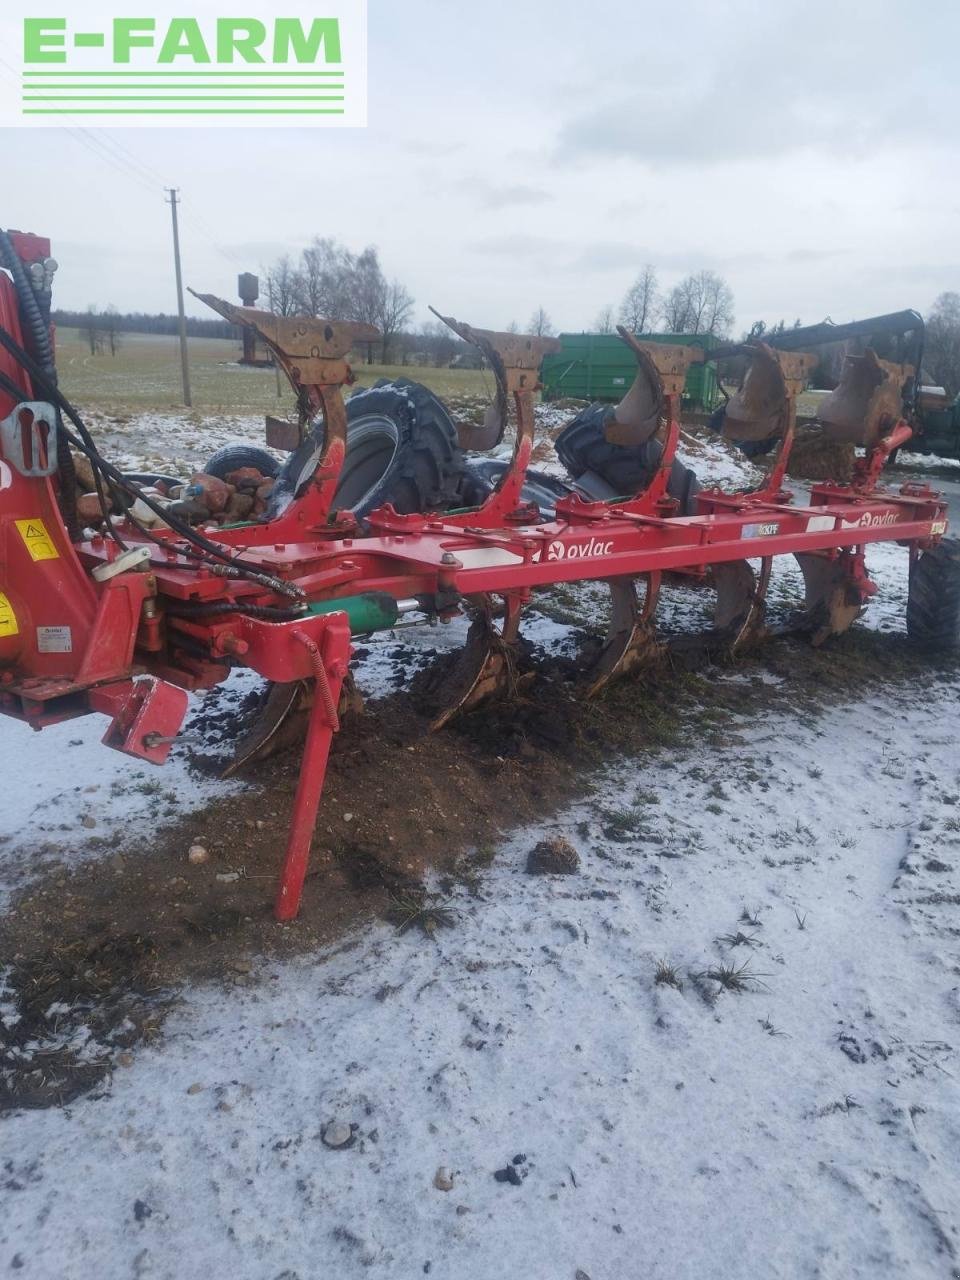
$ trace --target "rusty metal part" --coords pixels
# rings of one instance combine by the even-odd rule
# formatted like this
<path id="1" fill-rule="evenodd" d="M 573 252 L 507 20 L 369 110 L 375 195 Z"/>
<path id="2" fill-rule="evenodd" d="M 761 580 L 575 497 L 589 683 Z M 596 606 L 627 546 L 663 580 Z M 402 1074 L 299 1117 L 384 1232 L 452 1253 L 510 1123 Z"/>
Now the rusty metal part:
<path id="1" fill-rule="evenodd" d="M 212 294 L 203 294 L 190 290 L 192 294 L 233 324 L 251 327 L 274 354 L 296 390 L 320 385 L 339 386 L 352 382 L 352 373 L 346 358 L 357 342 L 371 342 L 382 336 L 375 326 L 364 323 L 308 317 L 285 317 L 252 308 L 240 308 Z"/>
<path id="2" fill-rule="evenodd" d="M 750 362 L 741 386 L 728 403 L 724 423 L 724 434 L 729 438 L 741 440 L 762 440 L 776 434 L 783 437 L 794 423 L 796 399 L 818 359 L 812 353 L 791 353 L 776 351 L 762 342 L 749 348 Z"/>
<path id="3" fill-rule="evenodd" d="M 810 631 L 812 645 L 819 646 L 832 637 L 844 633 L 864 611 L 865 596 L 852 577 L 849 560 L 843 554 L 833 555 L 826 553 L 798 553 L 795 557 L 803 575 L 805 588 L 805 599 L 803 628 Z"/>
<path id="4" fill-rule="evenodd" d="M 304 433 L 303 424 L 279 419 L 267 414 L 265 421 L 265 438 L 268 446 L 281 451 L 292 452 L 302 443 Z"/>
<path id="5" fill-rule="evenodd" d="M 901 418 L 903 403 L 903 386 L 914 373 L 913 366 L 881 360 L 873 349 L 867 348 L 863 355 L 846 356 L 838 386 L 819 406 L 819 419 L 827 433 L 835 440 L 869 448 Z"/>
<path id="6" fill-rule="evenodd" d="M 457 428 L 462 448 L 473 450 L 487 450 L 499 444 L 506 429 L 508 398 L 511 393 L 516 397 L 523 393 L 530 395 L 539 388 L 539 369 L 545 355 L 560 350 L 561 344 L 554 338 L 478 329 L 429 307 L 431 311 L 460 337 L 477 348 L 490 364 L 495 376 L 497 391 L 494 401 L 487 407 L 482 425 L 465 424 Z"/>
<path id="7" fill-rule="evenodd" d="M 622 341 L 631 348 L 637 360 L 637 373 L 629 390 L 617 406 L 605 429 L 605 437 L 611 443 L 623 446 L 635 446 L 646 442 L 657 432 L 665 411 L 665 398 L 672 397 L 677 406 L 683 393 L 687 371 L 691 363 L 703 363 L 703 349 L 685 346 L 641 342 L 623 326 L 616 327 Z"/>
<path id="8" fill-rule="evenodd" d="M 642 606 L 638 605 L 636 590 L 636 579 L 627 576 L 608 579 L 611 595 L 611 617 L 602 651 L 592 669 L 586 697 L 594 697 L 611 682 L 643 666 L 649 666 L 661 657 L 666 645 L 656 637 L 653 620 L 657 606 L 662 574 L 652 573 L 645 576 L 645 593 Z"/>
<path id="9" fill-rule="evenodd" d="M 433 718 L 430 728 L 437 731 L 458 715 L 495 696 L 514 694 L 522 681 L 517 675 L 516 651 L 522 600 L 507 596 L 499 633 L 494 626 L 493 609 L 489 598 L 485 598 L 480 613 L 470 626 L 465 646 L 457 655 L 454 665 L 445 672 L 441 684 L 434 692 L 447 706 Z"/>
<path id="10" fill-rule="evenodd" d="M 713 566 L 712 571 L 717 594 L 714 616 L 715 627 L 722 637 L 724 649 L 731 654 L 741 652 L 762 640 L 766 634 L 765 620 L 766 598 L 772 564 L 772 557 L 762 557 L 759 575 L 755 573 L 750 564 L 745 560 L 722 563 Z"/>
<path id="11" fill-rule="evenodd" d="M 251 308 L 240 308 L 212 294 L 201 294 L 191 290 L 195 296 L 232 323 L 252 327 L 273 353 L 298 397 L 305 419 L 322 412 L 324 427 L 324 448 L 313 474 L 317 491 L 316 512 L 322 519 L 330 513 L 346 452 L 347 422 L 341 387 L 353 382 L 354 376 L 346 358 L 357 341 L 371 341 L 381 336 L 375 327 L 364 323 L 327 320 L 309 317 L 283 317 Z"/>
<path id="12" fill-rule="evenodd" d="M 300 680 L 287 682 L 270 682 L 265 689 L 253 723 L 236 744 L 233 759 L 221 773 L 222 778 L 231 777 L 247 765 L 267 758 L 300 744 L 306 736 L 310 713 L 314 699 L 314 681 Z M 352 674 L 348 672 L 344 678 L 336 711 L 341 722 L 346 715 L 363 713 L 363 701 Z"/>

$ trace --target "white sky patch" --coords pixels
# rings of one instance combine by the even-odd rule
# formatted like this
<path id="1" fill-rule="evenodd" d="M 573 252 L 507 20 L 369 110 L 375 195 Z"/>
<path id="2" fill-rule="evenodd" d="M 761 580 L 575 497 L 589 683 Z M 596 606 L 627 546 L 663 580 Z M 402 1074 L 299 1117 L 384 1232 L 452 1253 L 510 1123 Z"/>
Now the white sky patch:
<path id="1" fill-rule="evenodd" d="M 954 220 L 960 182 L 957 160 L 956 7 L 938 6 L 935 31 L 893 0 L 881 0 L 866 27 L 858 9 L 817 0 L 758 8 L 744 0 L 720 6 L 693 0 L 683 12 L 703 57 L 676 75 L 677 23 L 669 8 L 638 12 L 627 0 L 608 0 L 589 8 L 494 0 L 465 18 L 458 7 L 413 0 L 403 5 L 372 4 L 369 17 L 369 127 L 312 134 L 308 161 L 300 130 L 228 131 L 44 130 L 42 165 L 32 130 L 8 130 L 3 142 L 16 196 L 9 221 L 53 237 L 59 304 L 170 312 L 174 304 L 165 185 L 180 187 L 185 281 L 232 298 L 237 274 L 298 251 L 316 234 L 336 236 L 355 250 L 376 243 L 388 276 L 401 278 L 415 296 L 417 320 L 427 320 L 429 303 L 489 328 L 526 320 L 541 303 L 559 328 L 580 331 L 608 304 L 616 305 L 645 262 L 652 262 L 667 287 L 692 269 L 714 268 L 728 277 L 735 293 L 738 331 L 754 321 L 847 319 L 915 306 L 925 312 L 939 292 L 960 287 Z M 897 77 L 875 74 L 897 49 Z M 92 200 L 58 199 L 61 191 L 94 193 Z M 789 59 L 770 58 L 770 49 L 789 47 Z M 923 182 L 936 184 L 937 199 L 926 199 Z M 611 31 L 638 35 L 609 42 Z"/>

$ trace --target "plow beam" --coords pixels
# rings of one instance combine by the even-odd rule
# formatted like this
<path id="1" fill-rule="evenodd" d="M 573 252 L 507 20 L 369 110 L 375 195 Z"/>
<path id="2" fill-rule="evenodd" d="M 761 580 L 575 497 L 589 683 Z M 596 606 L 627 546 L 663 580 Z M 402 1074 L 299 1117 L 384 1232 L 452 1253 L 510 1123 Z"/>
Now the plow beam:
<path id="1" fill-rule="evenodd" d="M 618 336 L 634 353 L 638 365 L 633 384 L 616 407 L 605 428 L 605 437 L 611 443 L 627 447 L 643 444 L 655 435 L 663 418 L 676 417 L 690 364 L 704 362 L 703 349 L 685 346 L 641 342 L 622 325 L 617 325 Z"/>
<path id="2" fill-rule="evenodd" d="M 283 317 L 252 308 L 240 308 L 212 294 L 203 294 L 190 290 L 196 297 L 230 322 L 253 330 L 274 355 L 297 396 L 301 414 L 298 435 L 303 446 L 304 423 L 321 413 L 323 422 L 322 452 L 313 472 L 308 509 L 301 512 L 308 522 L 323 524 L 330 514 L 346 452 L 347 424 L 342 388 L 355 380 L 347 357 L 357 342 L 371 342 L 380 337 L 380 331 L 370 324 L 303 317 Z M 305 460 L 304 475 L 314 466 L 312 456 Z M 285 448 L 295 444 L 292 439 L 286 439 Z"/>
<path id="3" fill-rule="evenodd" d="M 529 508 L 521 508 L 523 485 L 532 450 L 535 430 L 533 396 L 540 389 L 539 372 L 544 355 L 560 350 L 560 343 L 554 338 L 480 330 L 430 308 L 434 314 L 463 339 L 477 347 L 493 369 L 497 388 L 493 403 L 488 408 L 480 427 L 465 425 L 458 428 L 461 447 L 471 450 L 488 450 L 501 442 L 505 431 L 509 398 L 513 397 L 517 419 L 516 441 L 510 463 L 495 489 L 476 512 L 449 517 L 452 523 L 486 527 L 502 526 L 533 515 Z"/>
<path id="4" fill-rule="evenodd" d="M 794 437 L 796 421 L 796 401 L 818 359 L 815 354 L 802 352 L 786 352 L 775 350 L 765 343 L 748 348 L 750 362 L 742 384 L 727 406 L 724 422 L 724 434 L 727 439 L 757 441 L 779 436 L 780 444 L 772 466 L 757 496 L 772 501 L 781 495 Z"/>
<path id="5" fill-rule="evenodd" d="M 506 428 L 508 399 L 511 394 L 516 398 L 523 395 L 531 396 L 539 387 L 539 371 L 544 355 L 560 350 L 561 343 L 553 338 L 509 333 L 475 328 L 465 322 L 461 322 L 430 307 L 431 311 L 456 334 L 479 350 L 493 370 L 497 388 L 495 400 L 487 407 L 482 425 L 464 424 L 458 430 L 461 445 L 464 449 L 481 451 L 491 449 L 501 442 Z"/>

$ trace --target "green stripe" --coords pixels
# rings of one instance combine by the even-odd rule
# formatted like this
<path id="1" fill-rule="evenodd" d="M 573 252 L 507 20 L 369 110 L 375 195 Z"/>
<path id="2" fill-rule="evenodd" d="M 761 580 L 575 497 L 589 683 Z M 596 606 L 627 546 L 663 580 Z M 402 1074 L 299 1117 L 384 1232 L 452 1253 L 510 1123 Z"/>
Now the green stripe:
<path id="1" fill-rule="evenodd" d="M 344 71 L 200 71 L 132 71 L 51 71 L 23 71 L 25 77 L 41 76 L 45 77 L 54 76 L 342 76 Z"/>
<path id="2" fill-rule="evenodd" d="M 98 101 L 114 102 L 129 101 L 140 102 L 163 101 L 226 101 L 249 102 L 274 101 L 344 101 L 344 95 L 312 95 L 292 94 L 282 95 L 260 94 L 250 97 L 235 95 L 154 95 L 140 96 L 115 94 L 111 95 L 47 95 L 23 96 L 23 102 L 48 101 L 77 101 L 81 102 Z"/>
<path id="3" fill-rule="evenodd" d="M 332 109 L 298 108 L 288 109 L 258 109 L 238 108 L 218 109 L 174 108 L 166 109 L 144 108 L 96 108 L 92 109 L 80 108 L 24 108 L 22 114 L 152 114 L 186 114 L 195 115 L 218 114 L 321 114 L 328 115 L 345 113 L 344 108 Z"/>

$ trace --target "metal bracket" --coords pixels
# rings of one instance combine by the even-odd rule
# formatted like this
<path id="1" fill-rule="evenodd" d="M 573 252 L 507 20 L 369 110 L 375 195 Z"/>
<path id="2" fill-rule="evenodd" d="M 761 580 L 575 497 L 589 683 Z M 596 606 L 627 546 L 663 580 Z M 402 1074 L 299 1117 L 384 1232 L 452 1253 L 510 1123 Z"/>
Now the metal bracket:
<path id="1" fill-rule="evenodd" d="M 35 478 L 50 476 L 56 472 L 58 464 L 58 440 L 56 411 L 51 403 L 39 401 L 25 401 L 16 406 L 9 416 L 0 423 L 0 449 L 6 461 L 24 477 Z"/>

